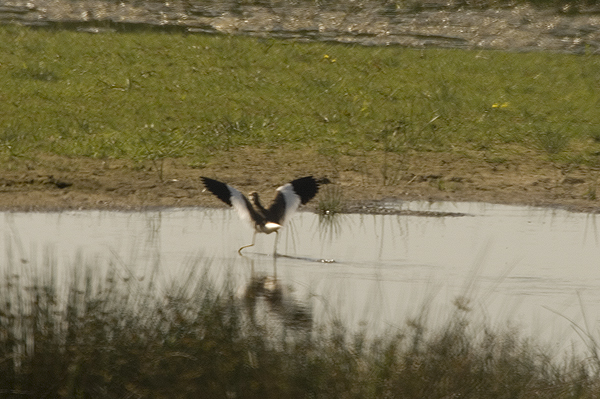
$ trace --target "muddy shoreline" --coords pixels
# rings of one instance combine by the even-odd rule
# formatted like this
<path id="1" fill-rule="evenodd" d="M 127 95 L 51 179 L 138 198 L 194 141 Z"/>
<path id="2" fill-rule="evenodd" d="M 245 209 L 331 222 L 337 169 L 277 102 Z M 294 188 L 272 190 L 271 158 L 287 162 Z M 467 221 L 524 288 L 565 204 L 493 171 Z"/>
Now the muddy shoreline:
<path id="1" fill-rule="evenodd" d="M 378 154 L 363 156 L 343 156 L 335 161 L 316 155 L 309 150 L 281 153 L 258 149 L 242 148 L 229 152 L 202 168 L 191 168 L 185 159 L 166 159 L 159 170 L 154 163 L 134 164 L 130 161 L 50 157 L 13 165 L 0 175 L 0 211 L 46 211 L 87 209 L 138 210 L 172 207 L 223 207 L 222 202 L 203 190 L 200 175 L 216 178 L 229 183 L 246 193 L 256 189 L 267 202 L 278 186 L 294 178 L 309 175 L 328 180 L 333 184 L 323 186 L 320 195 L 307 207 L 314 210 L 330 187 L 337 187 L 346 212 L 373 213 L 395 213 L 385 203 L 404 200 L 439 201 L 468 201 L 525 205 L 567 209 L 571 211 L 596 213 L 600 212 L 600 202 L 595 193 L 600 171 L 586 166 L 563 166 L 524 155 L 499 165 L 474 157 L 466 157 L 455 154 L 417 153 L 401 156 L 386 154 L 384 159 Z M 388 171 L 382 173 L 384 165 Z"/>

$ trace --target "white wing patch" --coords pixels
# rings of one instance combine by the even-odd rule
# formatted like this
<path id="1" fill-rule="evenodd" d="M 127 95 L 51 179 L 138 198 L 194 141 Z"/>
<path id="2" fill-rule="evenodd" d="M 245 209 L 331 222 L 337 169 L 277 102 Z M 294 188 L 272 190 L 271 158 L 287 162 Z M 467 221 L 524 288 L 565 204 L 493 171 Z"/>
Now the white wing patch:
<path id="1" fill-rule="evenodd" d="M 276 189 L 284 196 L 285 206 L 284 215 L 280 225 L 283 225 L 293 216 L 301 203 L 301 197 L 295 193 L 292 183 L 288 183 Z"/>
<path id="2" fill-rule="evenodd" d="M 237 212 L 240 218 L 253 224 L 255 224 L 248 209 L 247 201 L 242 193 L 236 189 L 228 185 L 227 186 L 231 194 L 231 198 L 230 199 L 232 206 Z"/>

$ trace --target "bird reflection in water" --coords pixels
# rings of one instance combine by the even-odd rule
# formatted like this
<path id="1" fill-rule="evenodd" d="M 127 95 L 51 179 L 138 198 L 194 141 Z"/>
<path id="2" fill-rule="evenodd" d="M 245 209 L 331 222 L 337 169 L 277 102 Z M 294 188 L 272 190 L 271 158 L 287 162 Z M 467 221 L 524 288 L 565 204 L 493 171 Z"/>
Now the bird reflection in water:
<path id="1" fill-rule="evenodd" d="M 249 282 L 243 287 L 242 294 L 245 307 L 251 320 L 256 322 L 256 317 L 263 312 L 267 315 L 275 315 L 279 321 L 281 321 L 285 327 L 290 327 L 296 329 L 308 329 L 312 328 L 312 311 L 309 305 L 300 301 L 294 297 L 292 287 L 288 285 L 283 284 L 281 280 L 277 278 L 276 271 L 277 256 L 273 258 L 274 266 L 274 272 L 272 276 L 264 273 L 256 273 L 254 269 L 254 259 L 248 258 L 244 256 L 250 262 L 251 270 L 251 274 Z"/>

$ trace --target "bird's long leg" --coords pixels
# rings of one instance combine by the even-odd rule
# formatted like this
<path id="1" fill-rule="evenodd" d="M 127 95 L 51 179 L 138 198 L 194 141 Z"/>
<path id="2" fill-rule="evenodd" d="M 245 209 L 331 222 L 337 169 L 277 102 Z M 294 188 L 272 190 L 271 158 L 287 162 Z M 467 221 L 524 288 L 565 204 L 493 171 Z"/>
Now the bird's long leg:
<path id="1" fill-rule="evenodd" d="M 252 243 L 248 245 L 243 246 L 238 250 L 238 254 L 241 256 L 242 255 L 241 251 L 244 249 L 255 245 L 255 242 L 256 232 L 255 230 L 253 235 L 252 242 Z"/>
<path id="2" fill-rule="evenodd" d="M 276 231 L 276 236 L 274 245 L 274 249 L 273 256 L 276 257 L 277 255 L 277 247 L 279 235 L 278 231 Z"/>

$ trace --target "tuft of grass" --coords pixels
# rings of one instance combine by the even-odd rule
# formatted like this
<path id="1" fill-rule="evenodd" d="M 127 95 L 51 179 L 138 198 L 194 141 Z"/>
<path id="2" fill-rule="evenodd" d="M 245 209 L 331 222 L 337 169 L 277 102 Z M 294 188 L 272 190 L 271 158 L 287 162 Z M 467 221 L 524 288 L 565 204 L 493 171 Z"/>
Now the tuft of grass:
<path id="1" fill-rule="evenodd" d="M 552 129 L 541 130 L 537 135 L 537 140 L 541 148 L 549 154 L 554 155 L 562 152 L 566 150 L 568 146 L 570 141 L 570 137 L 563 131 Z"/>
<path id="2" fill-rule="evenodd" d="M 336 185 L 326 185 L 321 191 L 317 207 L 318 214 L 322 217 L 333 217 L 337 214 L 344 212 L 345 206 L 345 201 L 343 195 L 343 191 L 341 187 Z"/>
<path id="3" fill-rule="evenodd" d="M 596 184 L 593 184 L 589 186 L 584 195 L 585 198 L 591 201 L 595 201 L 597 198 L 597 189 Z"/>
<path id="4" fill-rule="evenodd" d="M 29 79 L 46 82 L 55 82 L 61 79 L 55 72 L 41 64 L 42 65 L 29 65 L 19 70 L 14 71 L 12 76 L 19 79 Z"/>

